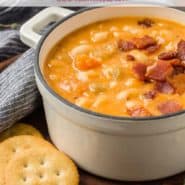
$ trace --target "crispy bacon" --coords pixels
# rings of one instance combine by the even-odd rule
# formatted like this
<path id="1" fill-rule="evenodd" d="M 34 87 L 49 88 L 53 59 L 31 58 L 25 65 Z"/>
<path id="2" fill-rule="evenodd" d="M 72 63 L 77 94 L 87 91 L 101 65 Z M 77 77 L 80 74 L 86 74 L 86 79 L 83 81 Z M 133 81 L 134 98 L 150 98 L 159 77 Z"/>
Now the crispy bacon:
<path id="1" fill-rule="evenodd" d="M 168 62 L 160 60 L 154 63 L 154 64 L 147 67 L 146 72 L 146 77 L 149 79 L 159 81 L 165 81 L 168 76 L 172 74 L 173 70 L 173 69 L 172 65 Z"/>
<path id="2" fill-rule="evenodd" d="M 118 42 L 118 48 L 122 51 L 126 51 L 124 52 L 129 51 L 135 49 L 136 47 L 134 43 L 130 41 L 120 40 Z"/>
<path id="3" fill-rule="evenodd" d="M 139 38 L 135 38 L 133 41 L 137 48 L 138 49 L 145 49 L 151 46 L 157 45 L 157 43 L 155 39 L 147 35 L 143 36 L 145 37 Z"/>
<path id="4" fill-rule="evenodd" d="M 137 63 L 133 66 L 133 70 L 136 74 L 139 79 L 143 81 L 145 80 L 145 75 L 147 66 L 145 64 L 141 63 Z"/>
<path id="5" fill-rule="evenodd" d="M 159 107 L 157 107 L 159 111 L 163 114 L 175 113 L 176 112 L 182 110 L 182 106 L 177 102 L 172 100 L 168 100 L 168 101 L 162 103 L 157 106 Z"/>
<path id="6" fill-rule="evenodd" d="M 127 110 L 129 115 L 133 117 L 142 117 L 151 116 L 151 113 L 143 107 L 138 107 L 136 108 L 131 108 Z"/>
<path id="7" fill-rule="evenodd" d="M 183 61 L 178 60 L 180 59 L 173 59 L 169 61 L 172 65 L 174 69 L 173 74 L 174 75 L 180 74 L 185 72 L 185 62 Z"/>
<path id="8" fill-rule="evenodd" d="M 138 25 L 143 26 L 141 27 L 147 28 L 152 27 L 152 26 L 154 23 L 154 21 L 148 18 L 144 18 L 144 19 L 138 21 Z"/>
<path id="9" fill-rule="evenodd" d="M 182 61 L 181 62 L 181 66 L 185 67 L 185 60 L 184 60 Z"/>
<path id="10" fill-rule="evenodd" d="M 128 60 L 129 61 L 135 61 L 135 57 L 133 55 L 129 54 L 126 56 L 127 61 Z"/>
<path id="11" fill-rule="evenodd" d="M 160 45 L 159 44 L 155 44 L 155 45 L 150 46 L 147 48 L 146 49 L 147 53 L 152 54 L 156 52 L 158 49 L 159 51 Z"/>
<path id="12" fill-rule="evenodd" d="M 169 62 L 175 67 L 178 67 L 176 66 L 181 67 L 185 68 L 185 61 L 181 61 L 178 59 L 174 59 Z"/>
<path id="13" fill-rule="evenodd" d="M 174 70 L 173 75 L 176 75 L 185 73 L 185 68 L 181 66 L 174 66 Z"/>
<path id="14" fill-rule="evenodd" d="M 181 94 L 185 93 L 185 75 L 181 73 L 182 74 L 178 74 L 174 76 L 171 78 L 169 78 L 170 83 L 172 84 L 175 89 L 175 92 L 181 95 Z"/>
<path id="15" fill-rule="evenodd" d="M 157 94 L 156 90 L 152 90 L 145 92 L 143 95 L 145 99 L 154 99 L 155 98 Z"/>
<path id="16" fill-rule="evenodd" d="M 168 61 L 173 65 L 171 66 L 182 66 L 183 64 L 183 62 L 176 58 L 172 59 Z"/>
<path id="17" fill-rule="evenodd" d="M 157 91 L 161 92 L 162 93 L 169 94 L 173 94 L 175 90 L 174 88 L 169 82 L 165 81 L 166 82 L 156 82 L 155 86 Z"/>
<path id="18" fill-rule="evenodd" d="M 159 55 L 158 58 L 158 59 L 163 60 L 169 60 L 177 58 L 177 52 L 175 51 L 167 51 L 169 52 L 164 52 Z"/>
<path id="19" fill-rule="evenodd" d="M 185 60 L 185 41 L 183 40 L 182 40 L 178 43 L 177 48 L 177 55 L 180 60 L 183 61 Z"/>

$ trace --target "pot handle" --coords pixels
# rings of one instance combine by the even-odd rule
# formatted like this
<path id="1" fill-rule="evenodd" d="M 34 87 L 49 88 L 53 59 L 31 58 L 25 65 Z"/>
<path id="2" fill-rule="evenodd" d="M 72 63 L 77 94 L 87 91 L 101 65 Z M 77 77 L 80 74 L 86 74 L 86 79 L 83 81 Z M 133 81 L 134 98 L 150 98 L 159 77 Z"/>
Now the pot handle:
<path id="1" fill-rule="evenodd" d="M 35 49 L 38 43 L 41 38 L 41 36 L 39 33 L 40 29 L 41 30 L 50 23 L 55 21 L 55 22 L 68 15 L 74 12 L 68 9 L 57 7 L 50 7 L 43 10 L 36 15 L 24 24 L 22 26 L 20 30 L 20 38 L 22 42 L 29 46 Z"/>

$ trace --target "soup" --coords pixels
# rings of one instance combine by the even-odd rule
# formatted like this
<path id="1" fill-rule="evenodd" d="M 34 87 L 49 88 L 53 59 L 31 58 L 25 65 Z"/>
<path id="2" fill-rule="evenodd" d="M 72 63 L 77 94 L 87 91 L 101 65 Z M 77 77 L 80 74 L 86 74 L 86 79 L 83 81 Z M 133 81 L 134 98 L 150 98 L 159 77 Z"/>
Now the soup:
<path id="1" fill-rule="evenodd" d="M 75 31 L 64 38 L 53 48 L 44 64 L 44 75 L 45 79 L 51 88 L 58 94 L 73 104 L 92 111 L 104 114 L 117 116 L 136 117 L 155 116 L 173 113 L 183 110 L 185 106 L 185 26 L 171 21 L 156 18 L 134 17 L 126 17 L 122 18 L 117 18 L 94 23 Z"/>

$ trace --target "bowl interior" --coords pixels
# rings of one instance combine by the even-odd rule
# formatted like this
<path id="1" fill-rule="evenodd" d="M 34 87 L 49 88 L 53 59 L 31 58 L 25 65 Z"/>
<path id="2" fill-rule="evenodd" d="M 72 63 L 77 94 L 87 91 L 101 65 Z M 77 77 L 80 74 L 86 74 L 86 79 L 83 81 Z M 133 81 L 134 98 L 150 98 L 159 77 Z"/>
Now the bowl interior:
<path id="1" fill-rule="evenodd" d="M 111 7 L 95 8 L 89 9 L 85 9 L 81 11 L 75 13 L 63 19 L 56 24 L 52 29 L 52 31 L 50 31 L 45 35 L 44 40 L 42 43 L 42 47 L 40 48 L 39 57 L 39 63 L 41 71 L 42 73 L 43 71 L 43 64 L 52 48 L 63 38 L 70 33 L 82 27 L 98 21 L 119 17 L 128 16 L 143 16 L 156 17 L 173 20 L 181 23 L 185 24 L 185 13 L 181 11 L 174 9 L 165 7 L 153 6 L 137 6 L 126 5 L 128 6 Z"/>
<path id="2" fill-rule="evenodd" d="M 116 120 L 139 121 L 155 120 L 174 116 L 179 115 L 184 113 L 184 111 L 178 112 L 173 114 L 151 117 L 144 117 L 140 118 L 134 117 L 135 118 L 123 117 L 109 116 L 102 114 L 97 113 L 81 108 L 70 103 L 57 95 L 47 84 L 44 79 L 43 74 L 43 66 L 45 61 L 53 47 L 63 38 L 70 33 L 82 27 L 90 24 L 96 22 L 103 20 L 119 17 L 130 16 L 137 16 L 153 17 L 173 20 L 182 24 L 185 24 L 185 13 L 181 11 L 174 9 L 165 7 L 157 6 L 143 6 L 125 5 L 127 6 L 111 7 L 95 8 L 85 9 L 76 13 L 72 14 L 56 23 L 43 37 L 38 48 L 37 54 L 37 58 L 40 63 L 36 63 L 36 74 L 41 80 L 50 92 L 55 95 L 60 100 L 64 100 L 61 102 L 64 102 L 72 107 L 85 113 L 89 113 L 93 116 L 97 116 L 100 118 L 112 119 Z"/>

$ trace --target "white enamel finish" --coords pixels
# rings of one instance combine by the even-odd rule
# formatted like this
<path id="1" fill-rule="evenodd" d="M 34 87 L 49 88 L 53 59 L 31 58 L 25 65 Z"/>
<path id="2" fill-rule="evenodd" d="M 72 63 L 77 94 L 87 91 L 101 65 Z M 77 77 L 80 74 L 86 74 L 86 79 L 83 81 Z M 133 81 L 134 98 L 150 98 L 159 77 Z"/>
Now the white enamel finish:
<path id="1" fill-rule="evenodd" d="M 40 29 L 41 30 L 50 23 L 54 21 L 57 21 L 66 16 L 72 13 L 73 13 L 73 11 L 63 8 L 55 7 L 51 7 L 45 9 L 36 15 L 22 26 L 20 30 L 20 37 L 22 41 L 26 44 L 31 47 L 36 48 L 36 47 L 38 43 L 41 38 L 41 36 L 39 33 Z"/>

